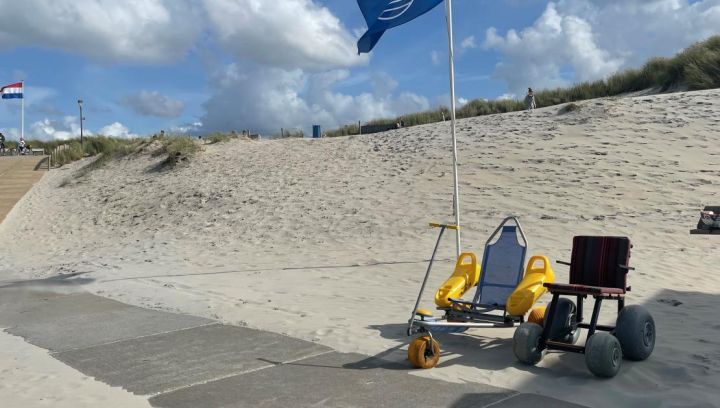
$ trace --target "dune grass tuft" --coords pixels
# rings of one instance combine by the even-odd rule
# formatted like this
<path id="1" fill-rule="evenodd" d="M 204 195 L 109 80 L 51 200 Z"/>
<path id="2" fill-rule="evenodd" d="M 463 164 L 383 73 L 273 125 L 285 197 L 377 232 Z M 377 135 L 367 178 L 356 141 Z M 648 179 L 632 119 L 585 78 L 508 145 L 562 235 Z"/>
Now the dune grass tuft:
<path id="1" fill-rule="evenodd" d="M 170 137 L 164 140 L 161 150 L 167 157 L 164 164 L 176 164 L 182 161 L 187 161 L 200 151 L 200 147 L 193 138 L 186 136 L 177 136 L 173 137 Z"/>
<path id="2" fill-rule="evenodd" d="M 581 106 L 575 103 L 568 103 L 560 108 L 558 112 L 559 115 L 561 115 L 581 110 Z"/>
<path id="3" fill-rule="evenodd" d="M 225 142 L 231 139 L 231 135 L 223 133 L 218 132 L 214 132 L 206 136 L 205 138 L 209 144 L 213 144 Z"/>

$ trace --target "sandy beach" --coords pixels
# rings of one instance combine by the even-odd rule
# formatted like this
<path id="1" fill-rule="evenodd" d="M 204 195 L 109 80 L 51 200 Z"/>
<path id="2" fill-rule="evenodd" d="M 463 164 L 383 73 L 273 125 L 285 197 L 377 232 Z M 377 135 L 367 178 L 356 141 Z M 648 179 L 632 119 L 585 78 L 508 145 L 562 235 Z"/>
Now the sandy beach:
<path id="1" fill-rule="evenodd" d="M 62 274 L 78 273 L 82 288 L 95 294 L 143 307 L 191 314 L 316 342 L 342 352 L 356 352 L 404 362 L 409 339 L 403 332 L 437 235 L 426 223 L 452 220 L 452 171 L 449 122 L 400 129 L 380 134 L 313 140 L 244 141 L 205 144 L 197 157 L 170 170 L 160 168 L 149 150 L 111 163 L 80 178 L 75 173 L 92 158 L 51 171 L 14 207 L 0 227 L 0 281 L 44 278 Z M 621 373 L 612 380 L 597 380 L 586 369 L 582 355 L 551 354 L 537 367 L 520 366 L 511 352 L 512 329 L 476 330 L 463 335 L 440 336 L 443 357 L 438 368 L 407 373 L 454 382 L 482 383 L 551 396 L 594 407 L 617 406 L 689 407 L 718 406 L 720 379 L 720 284 L 716 275 L 720 261 L 716 236 L 690 236 L 703 205 L 720 205 L 720 148 L 720 90 L 579 101 L 577 111 L 559 114 L 560 106 L 529 111 L 464 119 L 458 122 L 459 171 L 464 248 L 480 255 L 486 238 L 505 216 L 518 215 L 530 242 L 529 255 L 542 254 L 553 260 L 568 260 L 574 235 L 618 235 L 630 237 L 634 245 L 628 304 L 643 304 L 654 314 L 658 333 L 654 355 L 646 362 L 625 362 Z M 430 308 L 434 291 L 451 273 L 454 239 L 444 239 L 423 305 Z M 2 375 L 8 390 L 23 384 L 41 384 L 42 378 Z M 23 348 L 16 338 L 1 335 L 0 344 Z M 552 265 L 561 283 L 568 280 L 566 267 Z M 607 305 L 603 320 L 614 320 L 613 305 Z M 36 363 L 45 367 L 60 363 L 49 358 Z"/>

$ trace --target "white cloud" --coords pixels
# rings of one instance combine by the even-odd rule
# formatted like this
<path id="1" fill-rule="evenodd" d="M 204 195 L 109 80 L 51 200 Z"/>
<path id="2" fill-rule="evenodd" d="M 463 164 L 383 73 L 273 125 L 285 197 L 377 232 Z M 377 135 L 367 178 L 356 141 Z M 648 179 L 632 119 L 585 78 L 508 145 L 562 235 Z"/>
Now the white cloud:
<path id="1" fill-rule="evenodd" d="M 204 106 L 206 112 L 201 120 L 204 130 L 248 129 L 267 134 L 279 133 L 280 127 L 288 129 L 306 128 L 313 124 L 320 124 L 327 129 L 348 123 L 428 108 L 429 104 L 425 98 L 409 93 L 394 94 L 398 83 L 385 73 L 377 73 L 363 79 L 373 85 L 373 91 L 354 96 L 333 91 L 336 86 L 354 82 L 345 68 L 367 62 L 367 55 L 356 56 L 355 38 L 328 9 L 311 0 L 286 0 L 282 2 L 269 3 L 252 0 L 206 0 L 205 4 L 212 23 L 222 45 L 242 62 L 230 64 L 218 70 L 211 80 L 213 94 Z"/>
<path id="2" fill-rule="evenodd" d="M 426 98 L 410 93 L 395 94 L 396 81 L 384 74 L 379 74 L 372 79 L 375 89 L 373 93 L 364 93 L 354 96 L 335 92 L 332 88 L 349 76 L 349 71 L 340 69 L 321 73 L 307 73 L 300 69 L 289 70 L 263 67 L 242 67 L 232 63 L 214 76 L 214 94 L 204 106 L 206 111 L 202 121 L 205 130 L 238 130 L 247 129 L 267 134 L 278 134 L 281 127 L 287 129 L 306 128 L 312 124 L 319 124 L 326 128 L 332 128 L 343 124 L 383 117 L 393 117 L 401 114 L 430 108 Z"/>
<path id="3" fill-rule="evenodd" d="M 126 96 L 119 102 L 123 105 L 132 109 L 136 113 L 140 115 L 147 116 L 165 117 L 172 118 L 180 116 L 183 112 L 184 108 L 184 104 L 182 101 L 173 99 L 167 96 L 163 95 L 156 91 L 149 91 L 144 90 Z"/>
<path id="4" fill-rule="evenodd" d="M 80 128 L 78 116 L 66 116 L 57 120 L 46 118 L 32 123 L 26 131 L 25 139 L 50 140 L 67 140 L 80 137 Z M 131 132 L 125 126 L 118 122 L 115 122 L 100 129 L 97 133 L 99 135 L 123 138 L 132 138 L 139 136 Z M 15 139 L 19 139 L 19 131 L 16 129 L 10 129 L 8 133 Z M 82 130 L 84 136 L 91 136 L 95 133 L 86 128 Z"/>
<path id="5" fill-rule="evenodd" d="M 475 48 L 477 47 L 475 39 L 475 36 L 469 36 L 464 39 L 461 43 L 461 50 L 465 50 Z"/>
<path id="6" fill-rule="evenodd" d="M 571 16 L 580 16 L 594 27 L 597 44 L 601 47 L 612 51 L 624 59 L 626 65 L 635 66 L 643 63 L 650 57 L 663 55 L 668 56 L 674 54 L 692 43 L 720 33 L 720 0 L 701 0 L 697 1 L 681 0 L 563 0 L 558 3 L 557 9 L 561 14 Z"/>
<path id="7" fill-rule="evenodd" d="M 76 138 L 80 136 L 80 128 L 79 121 L 77 116 L 66 116 L 59 120 L 53 120 L 46 118 L 42 120 L 32 123 L 26 131 L 25 139 L 51 140 L 67 140 L 72 138 Z M 84 129 L 83 134 L 89 136 L 93 134 L 88 129 Z"/>
<path id="8" fill-rule="evenodd" d="M 197 122 L 190 123 L 174 126 L 170 128 L 170 133 L 190 134 L 194 133 L 198 131 L 203 128 L 203 123 L 199 121 L 195 121 Z"/>
<path id="9" fill-rule="evenodd" d="M 512 93 L 505 93 L 497 97 L 497 100 L 514 100 L 516 99 L 516 95 Z"/>
<path id="10" fill-rule="evenodd" d="M 214 29 L 224 47 L 240 60 L 250 59 L 261 64 L 287 69 L 323 69 L 329 67 L 348 67 L 368 62 L 368 55 L 357 56 L 356 39 L 328 9 L 317 4 L 312 0 L 294 0 L 272 1 L 248 0 L 204 0 L 210 26 Z"/>
<path id="11" fill-rule="evenodd" d="M 530 27 L 524 29 L 519 33 L 514 30 L 509 30 L 505 37 L 498 35 L 495 27 L 487 30 L 484 47 L 500 51 L 503 55 L 503 59 L 496 67 L 496 75 L 507 82 L 510 92 L 518 94 L 528 87 L 546 88 L 565 85 L 570 81 L 562 76 L 562 67 L 569 65 L 575 70 L 575 80 L 587 80 L 599 78 L 615 72 L 622 64 L 622 59 L 612 58 L 609 52 L 597 46 L 592 26 L 586 21 L 578 17 L 560 15 L 554 3 L 550 3 L 540 18 Z"/>
<path id="12" fill-rule="evenodd" d="M 0 26 L 0 49 L 28 45 L 55 48 L 105 61 L 132 61 L 160 63 L 179 58 L 194 44 L 203 27 L 198 22 L 202 13 L 192 0 L 128 0 L 120 2 L 113 0 L 0 0 L 3 22 Z"/>
<path id="13" fill-rule="evenodd" d="M 720 19 L 720 0 L 702 0 L 691 3 L 687 0 L 562 0 L 555 3 L 549 3 L 543 14 L 534 24 L 519 31 L 509 30 L 503 37 L 494 27 L 487 30 L 484 43 L 484 48 L 498 50 L 502 56 L 501 61 L 496 67 L 495 76 L 504 80 L 512 93 L 523 94 L 527 87 L 542 88 L 564 86 L 574 82 L 599 79 L 625 68 L 638 66 L 651 57 L 662 55 L 671 55 L 692 43 L 717 33 Z"/>
<path id="14" fill-rule="evenodd" d="M 46 117 L 40 120 L 30 123 L 26 122 L 25 139 L 48 140 L 67 140 L 80 137 L 81 130 L 78 116 L 67 115 L 59 118 L 52 118 Z M 57 94 L 55 90 L 51 88 L 33 87 L 28 87 L 26 94 L 26 110 L 58 116 L 62 112 L 50 104 L 44 104 L 45 100 Z M 106 136 L 132 138 L 139 136 L 130 131 L 120 123 L 116 122 L 102 128 L 98 133 Z M 19 128 L 8 129 L 7 134 L 14 139 L 19 139 L 20 135 Z M 91 136 L 95 133 L 86 127 L 83 130 L 83 136 Z"/>
<path id="15" fill-rule="evenodd" d="M 100 129 L 97 134 L 110 137 L 123 138 L 135 138 L 139 135 L 130 132 L 125 126 L 118 122 L 115 122 Z"/>
<path id="16" fill-rule="evenodd" d="M 396 81 L 381 74 L 366 77 L 376 90 L 349 96 L 334 90 L 355 80 L 344 69 L 365 64 L 370 60 L 368 54 L 357 55 L 356 36 L 319 0 L 128 0 L 121 2 L 113 0 L 0 0 L 6 23 L 0 26 L 0 50 L 27 45 L 56 49 L 84 55 L 103 61 L 153 63 L 174 62 L 200 43 L 204 49 L 221 48 L 237 61 L 224 68 L 219 68 L 212 50 L 207 52 L 211 58 L 202 59 L 206 69 L 222 71 L 210 79 L 210 97 L 205 105 L 206 111 L 201 119 L 202 131 L 250 128 L 276 132 L 282 127 L 297 127 L 320 123 L 326 127 L 429 108 L 426 98 L 410 93 L 396 93 Z M 141 115 L 176 118 L 183 110 L 183 104 L 158 93 L 144 91 L 124 98 L 119 102 Z M 106 126 L 100 132 L 124 137 L 133 134 L 119 123 Z M 182 125 L 177 127 L 192 132 L 195 127 Z"/>
<path id="17" fill-rule="evenodd" d="M 459 108 L 467 104 L 470 101 L 467 99 L 462 97 L 458 97 L 457 100 L 457 107 Z"/>

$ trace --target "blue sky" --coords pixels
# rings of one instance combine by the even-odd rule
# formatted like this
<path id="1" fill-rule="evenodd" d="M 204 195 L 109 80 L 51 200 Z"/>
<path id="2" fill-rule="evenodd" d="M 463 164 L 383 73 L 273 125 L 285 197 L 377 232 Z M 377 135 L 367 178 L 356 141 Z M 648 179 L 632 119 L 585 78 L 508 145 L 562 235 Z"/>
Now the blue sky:
<path id="1" fill-rule="evenodd" d="M 0 25 L 0 83 L 26 80 L 26 137 L 47 139 L 74 137 L 79 133 L 77 98 L 85 101 L 86 130 L 117 136 L 149 135 L 160 130 L 197 133 L 246 129 L 266 134 L 278 133 L 280 128 L 308 130 L 314 123 L 330 129 L 342 124 L 431 108 L 448 103 L 447 37 L 442 6 L 406 25 L 388 31 L 370 56 L 356 56 L 354 43 L 367 28 L 355 1 L 339 0 L 136 0 L 128 3 L 109 0 L 24 0 L 0 0 L 7 24 Z M 468 99 L 522 96 L 523 89 L 562 86 L 578 81 L 601 78 L 621 69 L 637 66 L 650 56 L 668 55 L 718 32 L 720 0 L 561 0 L 554 2 L 527 0 L 454 0 L 457 91 L 460 104 Z M 19 135 L 19 101 L 0 101 L 0 129 L 12 138 Z"/>

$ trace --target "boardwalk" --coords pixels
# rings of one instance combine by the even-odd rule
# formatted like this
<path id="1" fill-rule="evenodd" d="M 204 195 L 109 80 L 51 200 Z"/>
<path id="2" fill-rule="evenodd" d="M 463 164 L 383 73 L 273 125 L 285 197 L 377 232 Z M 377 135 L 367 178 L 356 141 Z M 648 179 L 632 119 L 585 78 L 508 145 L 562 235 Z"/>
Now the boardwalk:
<path id="1" fill-rule="evenodd" d="M 322 345 L 268 332 L 227 325 L 200 317 L 139 308 L 83 292 L 80 287 L 93 279 L 82 275 L 67 275 L 35 281 L 0 282 L 0 325 L 7 333 L 24 338 L 29 343 L 47 349 L 51 356 L 90 377 L 148 398 L 151 406 L 172 408 L 289 407 L 484 407 L 507 408 L 533 406 L 538 407 L 578 408 L 582 406 L 539 395 L 523 393 L 476 383 L 451 383 L 419 376 L 407 365 L 358 354 L 337 352 Z"/>
<path id="2" fill-rule="evenodd" d="M 47 156 L 15 156 L 13 157 L 0 157 L 0 222 L 2 222 L 14 206 L 47 171 Z"/>

